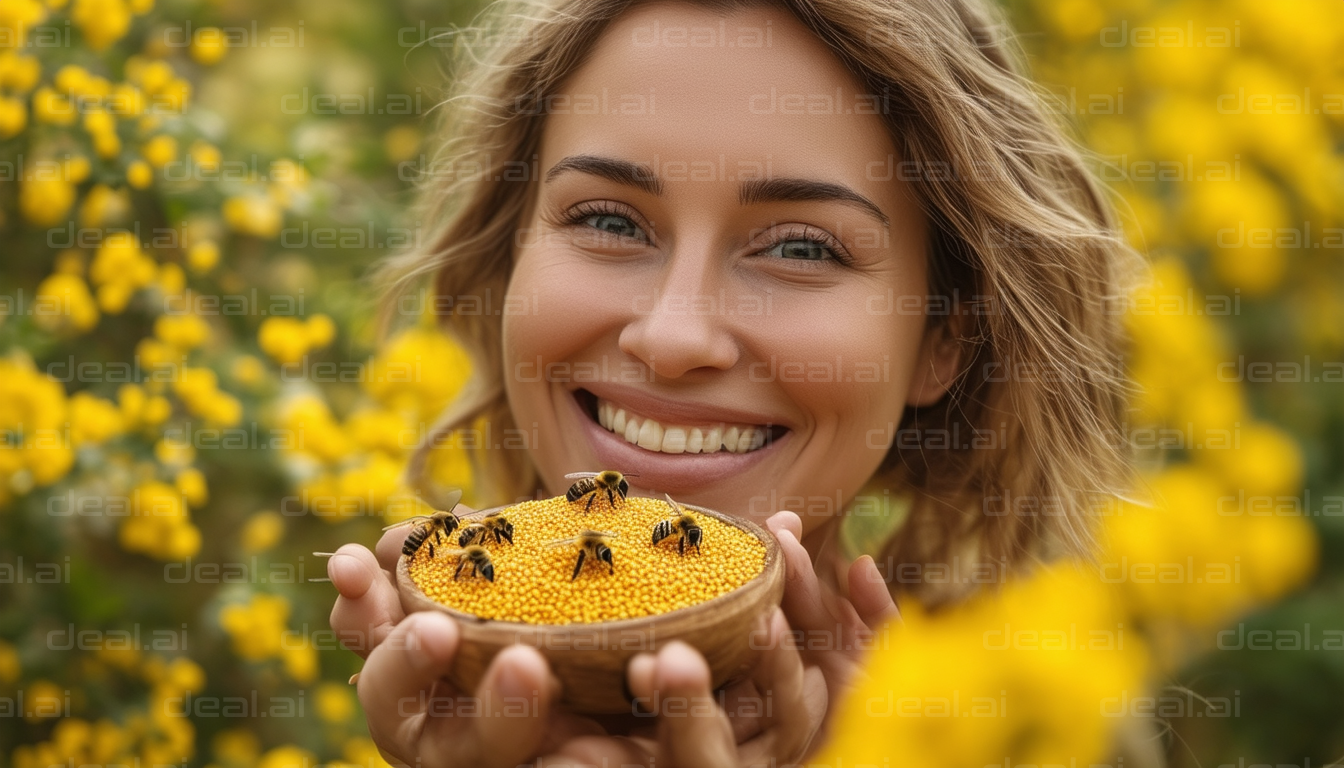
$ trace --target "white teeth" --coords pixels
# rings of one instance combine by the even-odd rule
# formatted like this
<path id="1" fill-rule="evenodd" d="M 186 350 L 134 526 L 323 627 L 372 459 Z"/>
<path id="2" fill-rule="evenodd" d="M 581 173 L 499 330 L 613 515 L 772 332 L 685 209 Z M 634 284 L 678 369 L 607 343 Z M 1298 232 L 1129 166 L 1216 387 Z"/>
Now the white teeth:
<path id="1" fill-rule="evenodd" d="M 758 449 L 765 444 L 766 430 L 760 427 L 742 425 L 703 427 L 667 426 L 653 419 L 642 418 L 630 413 L 611 402 L 598 399 L 597 418 L 600 425 L 631 443 L 648 450 L 671 454 L 692 453 L 713 453 L 723 450 L 732 453 L 744 453 Z"/>
<path id="2" fill-rule="evenodd" d="M 743 429 L 739 435 L 737 446 L 737 453 L 745 453 L 752 449 L 758 431 L 754 428 L 749 427 Z"/>
<path id="3" fill-rule="evenodd" d="M 678 427 L 668 427 L 664 431 L 660 450 L 665 453 L 674 454 L 682 453 L 686 451 L 687 437 L 685 429 Z"/>
<path id="4" fill-rule="evenodd" d="M 663 430 L 662 426 L 652 419 L 646 419 L 640 427 L 637 444 L 641 447 L 656 451 L 661 449 L 663 434 Z"/>
<path id="5" fill-rule="evenodd" d="M 696 427 L 691 429 L 688 435 L 686 443 L 686 452 L 691 453 L 700 453 L 704 442 L 704 435 L 700 428 Z"/>
<path id="6" fill-rule="evenodd" d="M 737 448 L 739 436 L 739 428 L 736 426 L 731 426 L 723 434 L 722 442 L 724 450 L 735 453 L 738 452 Z"/>
<path id="7" fill-rule="evenodd" d="M 722 428 L 719 426 L 713 426 L 707 433 L 704 438 L 702 449 L 702 453 L 714 453 L 719 451 L 722 446 Z"/>

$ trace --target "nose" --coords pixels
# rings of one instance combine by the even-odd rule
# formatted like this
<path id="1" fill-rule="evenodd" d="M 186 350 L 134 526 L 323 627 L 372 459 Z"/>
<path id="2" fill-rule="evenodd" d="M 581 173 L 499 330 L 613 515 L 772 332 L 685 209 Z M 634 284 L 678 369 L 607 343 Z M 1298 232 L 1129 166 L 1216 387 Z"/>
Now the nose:
<path id="1" fill-rule="evenodd" d="M 708 245 L 673 253 L 654 288 L 652 296 L 632 297 L 632 318 L 619 335 L 619 349 L 645 362 L 657 377 L 677 378 L 697 369 L 730 370 L 739 360 L 740 348 L 729 324 L 723 301 L 727 292 L 719 290 L 723 275 L 714 251 Z"/>

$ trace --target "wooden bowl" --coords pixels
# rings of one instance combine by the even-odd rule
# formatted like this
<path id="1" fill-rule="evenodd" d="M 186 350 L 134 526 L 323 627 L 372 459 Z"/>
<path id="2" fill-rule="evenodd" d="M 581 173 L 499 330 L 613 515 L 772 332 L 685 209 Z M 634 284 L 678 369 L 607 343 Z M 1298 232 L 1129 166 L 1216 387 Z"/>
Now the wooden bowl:
<path id="1" fill-rule="evenodd" d="M 749 532 L 762 542 L 766 550 L 762 572 L 735 590 L 701 603 L 652 616 L 616 621 L 554 625 L 488 620 L 449 607 L 426 596 L 409 575 L 409 556 L 400 557 L 396 573 L 401 603 L 405 613 L 430 610 L 445 613 L 458 621 L 461 633 L 456 657 L 447 679 L 461 692 L 474 693 L 496 653 L 515 642 L 535 646 L 563 685 L 562 702 L 574 711 L 587 714 L 631 713 L 633 703 L 626 697 L 625 672 L 628 661 L 639 652 L 651 652 L 673 640 L 682 640 L 698 650 L 707 660 L 715 689 L 749 672 L 757 653 L 750 642 L 756 619 L 780 603 L 784 589 L 784 566 L 776 538 L 752 522 L 685 503 L 681 506 Z M 514 505 L 506 505 L 463 515 L 469 521 Z"/>

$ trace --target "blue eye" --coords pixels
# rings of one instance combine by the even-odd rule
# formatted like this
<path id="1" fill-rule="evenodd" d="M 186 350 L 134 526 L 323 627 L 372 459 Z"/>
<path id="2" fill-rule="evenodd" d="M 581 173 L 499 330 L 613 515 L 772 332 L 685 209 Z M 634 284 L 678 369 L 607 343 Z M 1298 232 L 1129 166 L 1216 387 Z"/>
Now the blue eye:
<path id="1" fill-rule="evenodd" d="M 601 231 L 620 236 L 640 240 L 647 240 L 642 231 L 631 219 L 623 215 L 604 213 L 599 213 L 586 216 L 582 218 L 582 223 Z"/>
<path id="2" fill-rule="evenodd" d="M 765 252 L 773 255 L 777 255 L 783 258 L 816 261 L 834 258 L 827 246 L 819 241 L 808 239 L 787 239 L 777 243 Z"/>

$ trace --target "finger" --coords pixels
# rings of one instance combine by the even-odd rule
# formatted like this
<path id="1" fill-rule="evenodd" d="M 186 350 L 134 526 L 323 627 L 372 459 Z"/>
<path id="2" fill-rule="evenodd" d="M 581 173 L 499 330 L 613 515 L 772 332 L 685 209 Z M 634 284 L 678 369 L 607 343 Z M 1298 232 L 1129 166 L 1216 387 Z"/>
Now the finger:
<path id="1" fill-rule="evenodd" d="M 765 719 L 776 736 L 776 754 L 784 760 L 792 760 L 800 754 L 819 724 L 819 717 L 815 722 L 804 693 L 804 666 L 801 656 L 794 643 L 784 642 L 790 627 L 782 610 L 776 608 L 769 617 L 769 641 L 750 678 L 759 690 L 767 693 L 774 702 L 766 711 Z"/>
<path id="2" fill-rule="evenodd" d="M 886 582 L 871 556 L 863 555 L 851 564 L 847 578 L 849 598 L 863 623 L 870 629 L 876 629 L 887 621 L 898 616 L 899 612 Z"/>
<path id="3" fill-rule="evenodd" d="M 736 682 L 722 691 L 723 708 L 732 727 L 734 740 L 739 745 L 759 735 L 764 729 L 764 696 L 753 680 L 747 679 Z"/>
<path id="4" fill-rule="evenodd" d="M 805 631 L 835 631 L 834 619 L 828 610 L 814 569 L 809 554 L 790 530 L 784 529 L 776 534 L 784 557 L 786 570 L 785 590 L 781 605 L 790 626 Z"/>
<path id="5" fill-rule="evenodd" d="M 627 666 L 627 687 L 631 696 L 632 715 L 652 714 L 655 710 L 653 701 L 653 694 L 655 683 L 655 674 L 657 666 L 656 657 L 650 653 L 640 653 L 632 657 Z"/>
<path id="6" fill-rule="evenodd" d="M 664 765 L 715 768 L 737 765 L 737 752 L 731 726 L 712 698 L 710 669 L 701 654 L 684 642 L 673 641 L 658 652 L 654 686 L 659 698 L 658 763 Z"/>
<path id="7" fill-rule="evenodd" d="M 397 590 L 385 577 L 373 554 L 362 546 L 347 544 L 339 549 L 328 561 L 328 574 L 339 593 L 330 615 L 330 623 L 344 647 L 364 657 L 383 640 L 404 615 Z"/>
<path id="8" fill-rule="evenodd" d="M 460 637 L 457 625 L 446 615 L 418 611 L 398 624 L 370 654 L 358 681 L 357 691 L 366 716 L 370 733 L 376 743 L 389 742 L 408 754 L 417 754 L 415 746 L 424 723 L 423 714 L 437 680 L 451 669 Z"/>
<path id="9" fill-rule="evenodd" d="M 378 561 L 383 570 L 395 573 L 405 540 L 416 523 L 408 523 L 390 529 L 384 532 L 375 548 Z M 460 517 L 476 511 L 460 504 L 454 508 L 454 513 Z"/>
<path id="10" fill-rule="evenodd" d="M 519 644 L 507 647 L 495 656 L 477 693 L 483 715 L 472 721 L 472 738 L 460 739 L 456 744 L 454 765 L 493 766 L 513 766 L 533 760 L 547 734 L 547 723 L 552 706 L 560 691 L 560 683 L 552 674 L 544 657 L 533 647 Z"/>
<path id="11" fill-rule="evenodd" d="M 788 530 L 793 533 L 795 539 L 801 540 L 802 534 L 802 524 L 801 519 L 795 512 L 784 510 L 776 513 L 766 520 L 766 527 L 778 537 L 781 530 Z"/>

